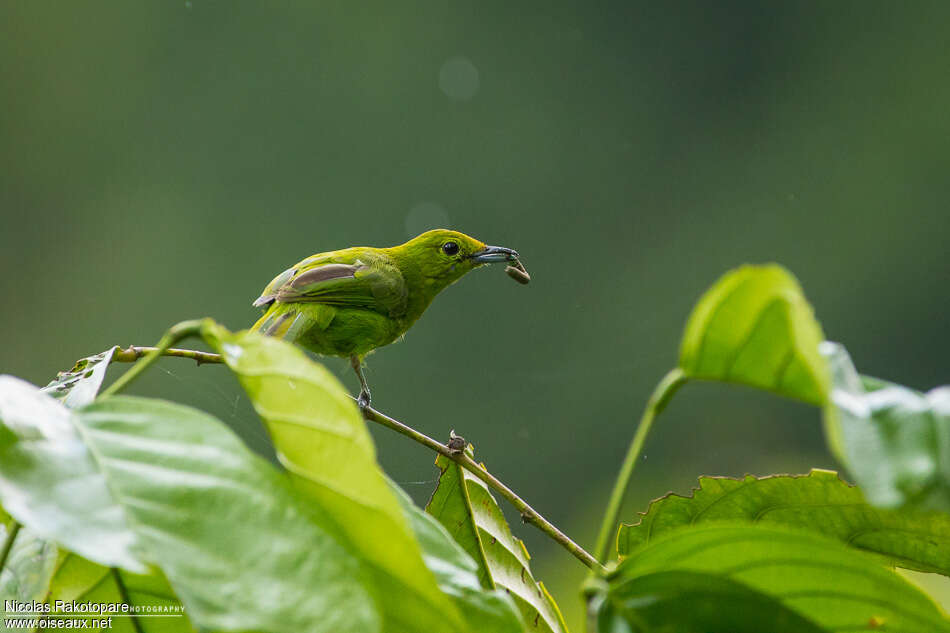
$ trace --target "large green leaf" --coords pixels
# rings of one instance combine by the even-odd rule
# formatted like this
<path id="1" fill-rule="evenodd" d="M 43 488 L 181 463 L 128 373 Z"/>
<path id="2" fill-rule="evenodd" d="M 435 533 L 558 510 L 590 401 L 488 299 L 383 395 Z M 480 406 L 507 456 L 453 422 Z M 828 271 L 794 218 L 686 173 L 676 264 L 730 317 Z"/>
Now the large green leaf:
<path id="1" fill-rule="evenodd" d="M 54 380 L 44 387 L 43 391 L 60 400 L 69 408 L 78 408 L 90 403 L 96 398 L 114 354 L 118 348 L 114 346 L 108 350 L 80 360 L 68 372 L 60 372 Z"/>
<path id="2" fill-rule="evenodd" d="M 625 603 L 631 611 L 624 619 L 634 631 L 638 630 L 636 605 L 624 599 L 627 584 L 658 573 L 687 572 L 720 578 L 727 587 L 735 583 L 776 600 L 789 610 L 829 631 L 861 631 L 884 630 L 894 633 L 945 633 L 950 630 L 950 623 L 928 597 L 892 570 L 880 565 L 874 558 L 838 542 L 810 533 L 772 526 L 701 524 L 669 532 L 637 549 L 609 576 L 606 594 L 601 596 L 604 607 Z M 678 631 L 719 631 L 725 618 L 734 618 L 737 613 L 724 610 L 718 613 L 712 610 L 702 628 L 672 629 Z M 666 583 L 662 591 L 676 591 L 675 584 Z M 679 601 L 679 608 L 689 608 L 689 601 Z M 694 585 L 684 587 L 688 592 L 696 589 Z"/>
<path id="3" fill-rule="evenodd" d="M 311 508 L 295 493 L 286 478 L 265 461 L 251 453 L 227 427 L 210 416 L 184 406 L 140 398 L 110 397 L 73 412 L 22 380 L 0 376 L 0 486 L 0 499 L 13 517 L 39 535 L 97 563 L 146 574 L 151 564 L 163 570 L 196 626 L 220 630 L 299 631 L 374 631 L 380 623 L 361 579 L 361 564 L 338 543 Z"/>
<path id="4" fill-rule="evenodd" d="M 925 394 L 890 382 L 860 377 L 843 345 L 825 342 L 821 348 L 831 367 L 833 379 L 832 399 L 825 411 L 825 424 L 830 446 L 862 489 L 870 503 L 884 507 L 908 505 L 950 510 L 950 386 L 939 387 Z"/>
<path id="5" fill-rule="evenodd" d="M 541 582 L 536 582 L 530 570 L 528 553 L 521 541 L 513 536 L 501 510 L 483 482 L 453 461 L 439 455 L 436 464 L 441 471 L 438 485 L 426 508 L 427 512 L 436 518 L 449 533 L 478 564 L 478 572 L 483 588 L 503 588 L 514 598 L 529 630 L 556 632 L 567 631 L 558 607 Z"/>
<path id="6" fill-rule="evenodd" d="M 46 597 L 60 551 L 53 543 L 38 537 L 29 529 L 23 528 L 18 534 L 2 572 L 2 581 L 0 585 L 0 600 L 13 599 L 23 602 L 44 601 Z M 117 347 L 113 347 L 105 351 L 77 361 L 70 370 L 58 373 L 57 377 L 41 390 L 59 400 L 69 408 L 79 408 L 90 403 L 96 398 Z M 0 513 L 6 523 L 7 514 L 0 508 Z"/>
<path id="7" fill-rule="evenodd" d="M 29 606 L 34 602 L 49 605 L 49 618 L 77 620 L 76 612 L 58 608 L 58 601 L 81 606 L 85 604 L 105 606 L 127 604 L 129 611 L 105 615 L 89 615 L 88 620 L 112 616 L 112 630 L 125 633 L 191 633 L 194 629 L 168 583 L 158 570 L 152 570 L 148 575 L 140 575 L 98 565 L 71 553 L 59 550 L 50 542 L 36 537 L 30 530 L 22 528 L 17 536 L 13 549 L 4 567 L 0 587 L 0 603 L 10 599 Z M 25 615 L 20 619 L 32 622 L 36 616 Z M 134 624 L 131 617 L 133 613 L 140 614 Z"/>
<path id="8" fill-rule="evenodd" d="M 102 385 L 106 372 L 115 352 L 119 348 L 115 347 L 89 357 L 78 360 L 69 371 L 59 372 L 56 378 L 41 390 L 62 402 L 69 408 L 79 408 L 92 402 L 96 397 Z M 0 522 L 6 523 L 9 516 L 4 509 L 0 506 Z"/>
<path id="9" fill-rule="evenodd" d="M 479 569 L 477 564 L 450 536 L 441 524 L 434 518 L 415 506 L 407 494 L 390 481 L 392 487 L 410 521 L 413 530 L 422 548 L 424 560 L 435 575 L 441 589 L 450 596 L 461 611 L 470 632 L 475 633 L 520 633 L 524 630 L 520 614 L 514 602 L 507 593 L 499 589 L 489 590 L 482 587 L 478 575 Z"/>
<path id="10" fill-rule="evenodd" d="M 636 576 L 618 581 L 601 597 L 598 606 L 597 629 L 599 633 L 826 633 L 826 629 L 805 618 L 769 595 L 718 575 L 685 571 L 669 571 Z"/>
<path id="11" fill-rule="evenodd" d="M 29 529 L 21 528 L 17 534 L 7 559 L 0 574 L 0 605 L 7 600 L 15 600 L 28 603 L 35 600 L 44 601 L 49 585 L 49 580 L 52 574 L 57 560 L 58 552 L 54 544 L 38 537 Z M 11 526 L 0 526 L 0 542 L 5 542 Z"/>
<path id="12" fill-rule="evenodd" d="M 671 494 L 652 502 L 638 523 L 621 525 L 618 535 L 618 555 L 625 557 L 645 543 L 683 526 L 725 521 L 743 521 L 783 525 L 812 531 L 884 557 L 891 564 L 913 569 L 950 575 L 950 516 L 940 513 L 924 514 L 881 510 L 866 503 L 859 489 L 844 483 L 833 471 L 813 470 L 806 476 L 773 476 L 761 478 L 750 476 L 740 479 L 717 477 L 702 477 L 696 490 L 688 497 Z"/>
<path id="13" fill-rule="evenodd" d="M 107 565 L 114 565 L 138 572 L 146 572 L 146 565 L 135 549 L 136 539 L 127 515 L 118 503 L 110 487 L 105 466 L 97 460 L 82 436 L 77 416 L 63 405 L 25 381 L 9 376 L 0 376 L 0 499 L 6 511 L 21 523 L 32 528 L 39 536 L 55 540 L 81 555 Z"/>
<path id="14" fill-rule="evenodd" d="M 339 534 L 346 539 L 357 556 L 373 567 L 374 594 L 387 631 L 461 631 L 465 625 L 458 610 L 439 589 L 434 576 L 425 565 L 421 550 L 397 500 L 376 461 L 375 447 L 356 406 L 337 379 L 322 366 L 308 359 L 300 349 L 286 342 L 254 332 L 232 333 L 212 322 L 205 323 L 204 336 L 238 378 L 268 430 L 279 459 L 302 492 L 310 497 L 335 525 Z"/>
<path id="15" fill-rule="evenodd" d="M 68 604 L 128 605 L 129 612 L 113 614 L 112 631 L 123 633 L 191 633 L 194 629 L 188 616 L 165 577 L 156 570 L 144 575 L 136 574 L 114 568 L 104 567 L 65 551 L 60 556 L 49 583 L 49 588 L 44 600 L 50 607 L 50 614 L 53 619 L 64 614 L 65 610 L 57 609 L 58 600 Z M 104 617 L 93 614 L 90 619 Z"/>
<path id="16" fill-rule="evenodd" d="M 818 346 L 824 337 L 797 280 L 782 267 L 773 264 L 761 266 L 746 265 L 728 272 L 702 296 L 690 316 L 681 345 L 679 365 L 688 377 L 746 384 L 814 404 L 824 404 L 829 390 L 827 365 L 818 353 Z"/>

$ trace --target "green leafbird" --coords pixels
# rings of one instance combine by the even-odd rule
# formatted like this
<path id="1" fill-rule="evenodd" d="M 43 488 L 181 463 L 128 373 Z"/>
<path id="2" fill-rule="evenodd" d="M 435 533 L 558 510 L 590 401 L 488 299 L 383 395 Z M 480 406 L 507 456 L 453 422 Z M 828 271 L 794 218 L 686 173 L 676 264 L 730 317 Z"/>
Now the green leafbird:
<path id="1" fill-rule="evenodd" d="M 428 307 L 436 295 L 470 271 L 484 264 L 500 262 L 518 262 L 518 253 L 510 248 L 490 246 L 459 232 L 441 229 L 426 232 L 401 245 L 389 248 L 355 247 L 313 255 L 284 271 L 268 284 L 253 306 L 268 308 L 252 329 L 296 343 L 319 354 L 348 357 L 362 385 L 358 401 L 362 408 L 370 404 L 370 392 L 362 371 L 362 361 L 367 354 L 402 337 Z"/>

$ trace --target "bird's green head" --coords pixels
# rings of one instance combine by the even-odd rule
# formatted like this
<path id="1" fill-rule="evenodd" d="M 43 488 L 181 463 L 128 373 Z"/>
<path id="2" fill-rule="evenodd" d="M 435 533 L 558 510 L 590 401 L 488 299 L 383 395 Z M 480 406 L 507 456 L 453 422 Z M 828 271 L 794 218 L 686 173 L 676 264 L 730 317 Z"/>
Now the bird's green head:
<path id="1" fill-rule="evenodd" d="M 459 279 L 471 270 L 484 264 L 515 261 L 518 256 L 517 252 L 509 248 L 489 246 L 478 240 L 460 232 L 443 229 L 436 229 L 424 233 L 403 244 L 392 249 L 395 255 L 401 260 L 411 262 L 410 268 L 419 277 L 418 281 L 431 290 L 433 295 Z"/>

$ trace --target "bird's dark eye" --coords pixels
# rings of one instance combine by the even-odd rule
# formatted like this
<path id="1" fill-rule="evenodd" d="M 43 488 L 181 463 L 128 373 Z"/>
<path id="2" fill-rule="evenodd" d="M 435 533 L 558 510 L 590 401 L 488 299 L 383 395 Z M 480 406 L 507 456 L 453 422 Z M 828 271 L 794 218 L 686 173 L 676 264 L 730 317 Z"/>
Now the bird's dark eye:
<path id="1" fill-rule="evenodd" d="M 452 256 L 458 253 L 459 247 L 457 243 L 453 241 L 448 241 L 443 244 L 441 248 L 444 253 L 449 256 Z"/>

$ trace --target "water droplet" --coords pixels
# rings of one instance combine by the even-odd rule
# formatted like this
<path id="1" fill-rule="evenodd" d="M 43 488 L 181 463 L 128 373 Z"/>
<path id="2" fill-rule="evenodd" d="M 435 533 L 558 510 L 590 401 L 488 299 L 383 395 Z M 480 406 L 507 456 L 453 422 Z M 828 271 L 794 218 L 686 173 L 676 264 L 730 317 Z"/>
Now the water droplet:
<path id="1" fill-rule="evenodd" d="M 405 219 L 405 226 L 407 237 L 413 237 L 431 229 L 442 228 L 449 228 L 450 224 L 448 215 L 444 208 L 437 203 L 429 201 L 416 204 L 408 212 Z"/>
<path id="2" fill-rule="evenodd" d="M 468 101 L 476 95 L 480 86 L 478 69 L 468 58 L 459 56 L 448 59 L 443 63 L 439 72 L 439 87 L 445 95 L 455 100 Z"/>

